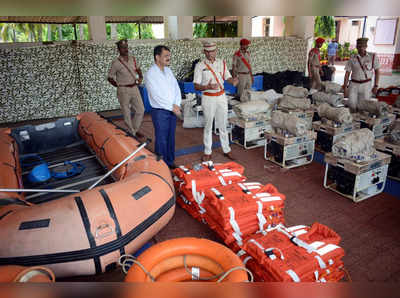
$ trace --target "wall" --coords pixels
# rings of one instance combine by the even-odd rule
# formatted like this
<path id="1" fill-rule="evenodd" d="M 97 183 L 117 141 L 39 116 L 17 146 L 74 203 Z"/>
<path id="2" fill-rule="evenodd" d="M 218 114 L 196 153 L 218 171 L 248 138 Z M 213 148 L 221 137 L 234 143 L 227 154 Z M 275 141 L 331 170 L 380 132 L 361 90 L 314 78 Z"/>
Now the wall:
<path id="1" fill-rule="evenodd" d="M 98 111 L 120 108 L 116 96 L 116 89 L 109 84 L 106 79 L 111 62 L 118 55 L 114 42 L 108 41 L 101 43 L 82 41 L 74 45 L 69 42 L 60 43 L 53 45 L 39 45 L 17 48 L 16 44 L 2 45 L 0 49 L 0 87 L 0 123 L 74 115 L 86 111 Z M 252 55 L 254 73 L 266 72 L 273 73 L 286 70 L 304 71 L 306 63 L 306 43 L 303 39 L 293 38 L 252 38 L 250 48 Z M 130 52 L 135 55 L 144 73 L 153 63 L 153 49 L 155 45 L 164 44 L 170 47 L 172 53 L 171 68 L 178 79 L 183 78 L 190 70 L 192 63 L 195 59 L 204 58 L 201 40 L 133 40 L 129 42 Z M 217 38 L 216 40 L 218 48 L 218 57 L 226 60 L 230 69 L 233 55 L 238 48 L 240 38 Z"/>

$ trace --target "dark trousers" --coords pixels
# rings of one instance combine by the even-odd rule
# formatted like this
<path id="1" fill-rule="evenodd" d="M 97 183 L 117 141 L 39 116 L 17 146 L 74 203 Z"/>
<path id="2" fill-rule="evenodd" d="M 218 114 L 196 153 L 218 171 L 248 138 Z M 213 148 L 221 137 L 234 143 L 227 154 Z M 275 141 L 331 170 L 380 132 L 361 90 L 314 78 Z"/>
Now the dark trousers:
<path id="1" fill-rule="evenodd" d="M 151 112 L 152 120 L 155 132 L 155 153 L 162 156 L 163 160 L 170 166 L 174 163 L 175 157 L 175 139 L 176 121 L 176 117 L 174 113 L 170 111 L 162 109 L 157 109 L 153 108 Z"/>

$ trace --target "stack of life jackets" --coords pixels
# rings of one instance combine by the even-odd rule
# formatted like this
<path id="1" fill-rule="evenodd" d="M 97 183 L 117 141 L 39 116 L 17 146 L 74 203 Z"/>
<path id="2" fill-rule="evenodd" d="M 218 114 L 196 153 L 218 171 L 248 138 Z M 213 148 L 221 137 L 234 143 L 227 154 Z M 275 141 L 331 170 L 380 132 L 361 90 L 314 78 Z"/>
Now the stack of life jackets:
<path id="1" fill-rule="evenodd" d="M 230 162 L 222 164 L 215 164 L 211 161 L 209 161 L 190 167 L 181 166 L 173 170 L 174 176 L 174 184 L 177 195 L 177 201 L 179 205 L 189 213 L 189 214 L 200 222 L 207 223 L 205 215 L 206 211 L 203 206 L 203 202 L 205 198 L 205 190 L 222 185 L 227 185 L 238 182 L 243 182 L 247 178 L 243 176 L 244 168 L 240 165 L 234 162 Z"/>
<path id="2" fill-rule="evenodd" d="M 254 234 L 243 240 L 244 244 L 238 254 L 248 269 L 252 271 L 255 276 L 255 281 L 278 282 L 334 282 L 339 281 L 344 277 L 343 264 L 344 250 L 338 246 L 341 239 L 339 235 L 326 226 L 319 223 L 315 223 L 310 227 L 302 226 L 286 227 L 281 224 L 273 228 L 265 230 L 263 233 Z"/>
<path id="3" fill-rule="evenodd" d="M 240 182 L 228 185 L 224 185 L 211 188 L 205 191 L 205 199 L 203 204 L 206 220 L 209 225 L 224 241 L 233 251 L 237 252 L 243 244 L 243 238 L 254 233 L 265 230 L 284 223 L 284 219 L 283 212 L 285 196 L 279 192 L 273 185 L 269 184 L 264 186 L 260 183 L 256 182 Z"/>

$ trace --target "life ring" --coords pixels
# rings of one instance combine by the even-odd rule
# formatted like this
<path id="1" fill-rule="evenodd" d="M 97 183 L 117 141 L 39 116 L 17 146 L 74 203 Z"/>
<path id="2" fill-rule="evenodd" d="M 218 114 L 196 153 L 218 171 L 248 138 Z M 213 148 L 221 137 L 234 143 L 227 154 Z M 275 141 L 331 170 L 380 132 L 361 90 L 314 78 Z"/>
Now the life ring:
<path id="1" fill-rule="evenodd" d="M 200 268 L 205 270 L 205 275 L 211 274 L 216 276 L 224 273 L 227 275 L 222 281 L 233 282 L 248 282 L 248 276 L 241 259 L 229 249 L 223 245 L 207 239 L 193 238 L 180 238 L 168 240 L 155 245 L 151 247 L 139 256 L 137 263 L 141 264 L 143 268 L 137 264 L 132 265 L 127 274 L 124 282 L 147 282 L 152 280 L 149 275 L 153 277 L 156 282 L 159 278 L 163 281 L 176 281 L 181 279 L 182 268 L 185 269 L 183 265 L 184 261 L 187 266 Z"/>
<path id="2" fill-rule="evenodd" d="M 55 282 L 55 276 L 53 272 L 49 269 L 45 267 L 39 266 L 28 267 L 11 265 L 9 266 L 0 266 L 0 282 L 34 282 L 38 283 L 47 282 Z"/>

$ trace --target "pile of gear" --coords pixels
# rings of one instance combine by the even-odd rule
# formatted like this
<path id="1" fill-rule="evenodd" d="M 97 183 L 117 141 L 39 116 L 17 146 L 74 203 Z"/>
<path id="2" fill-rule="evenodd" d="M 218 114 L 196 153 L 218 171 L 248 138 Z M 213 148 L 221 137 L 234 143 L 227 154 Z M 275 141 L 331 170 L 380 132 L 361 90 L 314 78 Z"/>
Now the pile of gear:
<path id="1" fill-rule="evenodd" d="M 327 120 L 333 121 L 334 123 L 343 124 L 348 124 L 352 123 L 353 119 L 353 118 L 348 108 L 341 107 L 336 108 L 326 103 L 322 103 L 317 107 L 317 111 L 319 116 L 322 120 L 322 122 L 327 122 Z"/>
<path id="2" fill-rule="evenodd" d="M 359 113 L 365 113 L 371 116 L 379 118 L 383 118 L 387 116 L 390 112 L 390 105 L 389 105 L 385 102 L 373 100 L 359 100 L 357 106 L 357 110 L 358 108 Z"/>
<path id="3" fill-rule="evenodd" d="M 293 86 L 292 85 L 288 85 L 283 88 L 283 97 L 279 99 L 278 104 L 278 108 L 280 109 L 295 110 L 309 110 L 311 106 L 311 103 L 309 98 L 308 97 L 308 91 L 306 88 Z"/>
<path id="4" fill-rule="evenodd" d="M 333 82 L 325 81 L 323 82 L 322 83 L 322 91 L 318 91 L 312 94 L 312 98 L 314 103 L 318 106 L 323 103 L 326 103 L 332 106 L 332 107 L 336 107 L 343 106 L 343 104 L 344 96 L 342 92 L 341 94 L 342 88 L 339 84 Z"/>
<path id="5" fill-rule="evenodd" d="M 345 252 L 339 246 L 340 238 L 335 232 L 323 225 L 316 223 L 310 228 L 305 226 L 298 226 L 287 229 L 284 225 L 284 215 L 285 197 L 271 184 L 264 185 L 257 182 L 247 182 L 243 174 L 245 168 L 234 162 L 230 162 L 223 164 L 215 164 L 210 161 L 188 167 L 181 166 L 173 171 L 178 204 L 197 220 L 207 225 L 217 233 L 228 247 L 236 252 L 248 269 L 254 273 L 256 281 L 301 281 L 316 282 L 339 281 L 344 277 L 342 258 Z"/>
<path id="6" fill-rule="evenodd" d="M 334 156 L 350 160 L 357 162 L 362 161 L 369 161 L 375 159 L 377 155 L 374 145 L 375 138 L 374 134 L 370 129 L 366 128 L 362 128 L 362 129 L 354 131 L 341 137 L 333 144 L 332 148 L 332 152 Z"/>
<path id="7" fill-rule="evenodd" d="M 247 268 L 251 270 L 257 281 L 274 282 L 333 282 L 340 281 L 344 276 L 344 265 L 342 259 L 345 254 L 344 250 L 339 246 L 341 237 L 331 229 L 326 226 L 319 223 L 315 223 L 310 227 L 302 225 L 290 227 L 286 227 L 281 224 L 277 226 L 260 233 L 249 236 L 244 241 L 243 249 L 237 253 L 245 264 Z"/>
<path id="8" fill-rule="evenodd" d="M 271 125 L 274 129 L 275 133 L 286 136 L 303 136 L 310 129 L 312 118 L 308 119 L 298 117 L 299 113 L 310 110 L 311 104 L 310 100 L 308 97 L 308 90 L 302 87 L 299 87 L 288 85 L 283 88 L 283 96 L 278 99 L 278 110 L 273 111 L 271 119 Z"/>
<path id="9" fill-rule="evenodd" d="M 266 120 L 271 120 L 271 112 L 274 106 L 270 104 L 263 100 L 250 100 L 252 101 L 243 102 L 233 106 L 233 110 L 237 116 L 245 121 Z"/>

